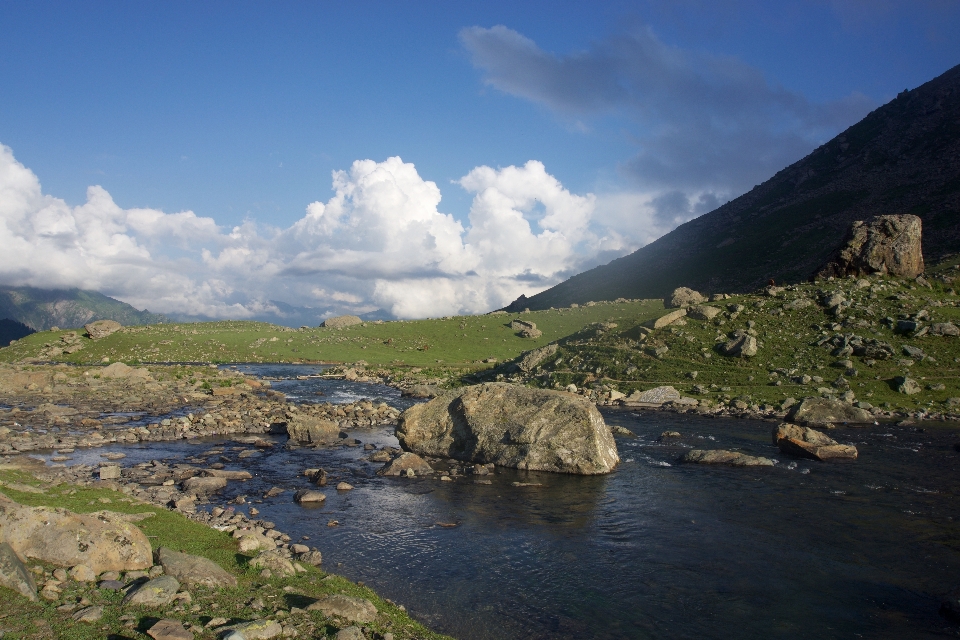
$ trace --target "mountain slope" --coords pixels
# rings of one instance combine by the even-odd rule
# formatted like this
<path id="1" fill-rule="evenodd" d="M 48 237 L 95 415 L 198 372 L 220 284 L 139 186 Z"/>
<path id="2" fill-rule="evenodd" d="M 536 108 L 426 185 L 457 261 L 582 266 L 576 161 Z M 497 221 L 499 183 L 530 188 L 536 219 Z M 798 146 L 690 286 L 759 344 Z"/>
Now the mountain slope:
<path id="1" fill-rule="evenodd" d="M 851 222 L 880 214 L 911 213 L 923 218 L 923 250 L 930 263 L 960 249 L 960 65 L 914 90 L 904 92 L 798 162 L 733 201 L 680 227 L 636 252 L 576 276 L 522 302 L 522 306 L 537 310 L 602 299 L 662 297 L 678 286 L 688 286 L 706 292 L 746 292 L 772 279 L 781 282 L 797 282 L 809 278 L 843 242 Z"/>
<path id="2" fill-rule="evenodd" d="M 5 318 L 19 322 L 37 331 L 47 330 L 54 326 L 65 328 L 77 328 L 93 320 L 111 319 L 126 325 L 137 325 L 158 323 L 166 320 L 165 316 L 138 310 L 130 305 L 96 292 L 77 289 L 59 290 L 48 290 L 29 287 L 0 287 L 0 319 Z"/>

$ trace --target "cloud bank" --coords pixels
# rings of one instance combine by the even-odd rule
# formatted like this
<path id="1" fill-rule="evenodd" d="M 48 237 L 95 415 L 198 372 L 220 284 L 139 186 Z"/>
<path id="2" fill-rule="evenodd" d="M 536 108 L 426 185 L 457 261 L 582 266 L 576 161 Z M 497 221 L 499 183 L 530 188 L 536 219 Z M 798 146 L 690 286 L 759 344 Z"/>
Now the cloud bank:
<path id="1" fill-rule="evenodd" d="M 333 198 L 307 204 L 304 216 L 287 228 L 277 228 L 251 220 L 230 229 L 190 211 L 167 213 L 153 209 L 124 209 L 100 186 L 88 187 L 86 203 L 74 207 L 42 190 L 38 176 L 17 161 L 10 147 L 0 147 L 0 285 L 95 289 L 150 311 L 227 318 L 283 317 L 283 304 L 316 308 L 318 317 L 342 312 L 363 313 L 381 309 L 402 318 L 485 312 L 506 304 L 522 293 L 535 293 L 589 267 L 632 250 L 666 232 L 677 223 L 671 209 L 655 199 L 626 195 L 601 197 L 571 193 L 537 161 L 503 168 L 477 167 L 449 188 L 463 188 L 474 197 L 466 222 L 440 210 L 441 188 L 420 176 L 414 165 L 394 156 L 382 162 L 359 160 L 332 175 Z"/>
<path id="2" fill-rule="evenodd" d="M 814 104 L 799 94 L 769 83 L 760 71 L 734 58 L 684 50 L 662 43 L 649 28 L 612 36 L 582 51 L 566 55 L 551 54 L 520 33 L 501 25 L 490 28 L 472 27 L 461 30 L 460 39 L 487 86 L 546 106 L 563 117 L 575 120 L 610 117 L 627 124 L 638 150 L 632 158 L 623 159 L 620 170 L 636 187 L 647 192 L 674 192 L 688 197 L 687 216 L 695 214 L 700 196 L 721 201 L 742 193 L 803 156 L 825 140 L 862 118 L 871 109 L 871 101 L 859 93 L 827 104 Z"/>

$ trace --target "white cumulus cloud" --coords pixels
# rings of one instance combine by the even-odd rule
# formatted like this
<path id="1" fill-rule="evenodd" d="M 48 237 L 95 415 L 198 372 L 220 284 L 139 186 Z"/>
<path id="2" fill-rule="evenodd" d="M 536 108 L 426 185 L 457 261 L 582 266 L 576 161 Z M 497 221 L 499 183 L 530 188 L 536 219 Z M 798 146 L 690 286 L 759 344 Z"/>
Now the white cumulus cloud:
<path id="1" fill-rule="evenodd" d="M 538 160 L 503 168 L 477 167 L 449 188 L 463 188 L 474 197 L 467 218 L 462 221 L 441 210 L 441 189 L 419 175 L 414 165 L 394 156 L 383 161 L 359 160 L 332 175 L 333 198 L 308 204 L 303 217 L 287 228 L 279 229 L 250 220 L 230 229 L 190 211 L 167 213 L 155 209 L 121 208 L 101 186 L 89 186 L 86 202 L 76 207 L 43 192 L 38 177 L 16 160 L 10 147 L 0 147 L 0 284 L 94 289 L 152 311 L 224 318 L 283 317 L 287 305 L 314 308 L 318 317 L 341 312 L 363 313 L 381 309 L 400 318 L 483 312 L 505 305 L 522 293 L 531 295 L 579 271 L 632 250 L 666 231 L 677 221 L 663 217 L 655 198 L 571 194 Z"/>

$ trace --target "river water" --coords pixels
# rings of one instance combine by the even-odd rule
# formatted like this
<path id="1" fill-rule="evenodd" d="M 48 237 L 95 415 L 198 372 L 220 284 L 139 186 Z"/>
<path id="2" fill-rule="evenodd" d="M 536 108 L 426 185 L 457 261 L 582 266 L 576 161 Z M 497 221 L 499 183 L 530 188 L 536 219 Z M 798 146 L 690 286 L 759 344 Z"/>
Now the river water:
<path id="1" fill-rule="evenodd" d="M 960 585 L 960 455 L 953 446 L 960 438 L 956 426 L 899 427 L 886 425 L 830 432 L 838 441 L 857 444 L 859 461 L 825 464 L 782 457 L 769 441 L 772 423 L 649 412 L 606 411 L 606 422 L 631 428 L 637 438 L 616 438 L 622 462 L 615 472 L 603 477 L 581 477 L 497 469 L 489 485 L 475 484 L 472 477 L 451 482 L 376 477 L 378 465 L 364 461 L 362 446 L 323 450 L 276 448 L 226 467 L 251 469 L 254 480 L 231 484 L 218 503 L 246 494 L 265 518 L 296 539 L 305 536 L 324 553 L 324 569 L 364 582 L 434 629 L 463 639 L 552 638 L 922 638 L 960 635 L 960 628 L 937 615 L 940 595 Z M 348 402 L 363 397 L 383 400 L 401 408 L 410 404 L 389 387 L 315 379 L 274 381 L 294 401 Z M 749 469 L 676 464 L 676 459 L 689 447 L 737 449 L 779 460 L 774 468 Z M 319 466 L 357 488 L 345 493 L 328 487 L 324 506 L 307 510 L 292 503 L 292 490 L 308 486 L 301 470 Z M 126 465 L 157 458 L 182 459 L 208 448 L 180 442 L 110 448 L 127 452 Z M 392 427 L 353 431 L 356 439 L 379 446 L 397 444 Z M 315 372 L 303 367 L 241 367 L 257 374 L 286 377 Z M 97 461 L 107 449 L 76 451 L 70 463 Z M 277 497 L 256 502 L 272 485 L 290 490 Z M 681 440 L 657 441 L 664 430 L 680 431 Z M 540 487 L 513 487 L 516 481 L 542 483 Z"/>

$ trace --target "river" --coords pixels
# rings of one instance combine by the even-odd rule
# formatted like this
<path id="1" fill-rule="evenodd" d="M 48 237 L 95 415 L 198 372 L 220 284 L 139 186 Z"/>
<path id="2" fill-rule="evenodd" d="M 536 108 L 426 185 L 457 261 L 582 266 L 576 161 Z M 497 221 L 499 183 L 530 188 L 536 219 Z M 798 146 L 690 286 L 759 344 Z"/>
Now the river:
<path id="1" fill-rule="evenodd" d="M 231 484 L 216 505 L 244 493 L 265 518 L 297 540 L 305 536 L 324 553 L 324 569 L 361 581 L 400 604 L 431 628 L 467 640 L 518 638 L 912 638 L 956 636 L 960 628 L 937 615 L 940 595 L 960 584 L 960 454 L 953 447 L 960 438 L 955 424 L 832 430 L 831 437 L 859 447 L 859 460 L 829 464 L 794 460 L 780 454 L 769 440 L 772 423 L 668 413 L 604 410 L 606 422 L 627 427 L 638 436 L 616 438 L 622 462 L 614 473 L 597 478 L 497 469 L 489 484 L 476 484 L 471 476 L 448 483 L 426 478 L 381 478 L 361 446 L 321 449 L 275 447 L 256 457 L 227 465 L 255 473 L 253 481 Z M 291 366 L 242 366 L 248 372 L 276 377 L 272 387 L 287 393 L 290 401 L 348 402 L 362 397 L 379 399 L 404 409 L 410 403 L 389 387 L 319 379 L 293 380 L 316 369 Z M 182 441 L 75 451 L 69 464 L 97 462 L 108 449 L 126 452 L 125 465 L 153 459 L 184 459 L 204 449 Z M 677 457 L 690 447 L 736 449 L 779 460 L 774 468 L 737 468 L 676 464 Z M 292 491 L 309 485 L 300 472 L 317 466 L 357 487 L 344 493 L 327 486 L 324 506 L 308 509 L 292 503 Z M 397 446 L 392 426 L 350 433 L 364 443 Z M 273 485 L 289 490 L 276 498 L 258 498 Z M 679 431 L 683 438 L 658 441 L 665 430 Z M 543 486 L 513 487 L 517 481 Z"/>

